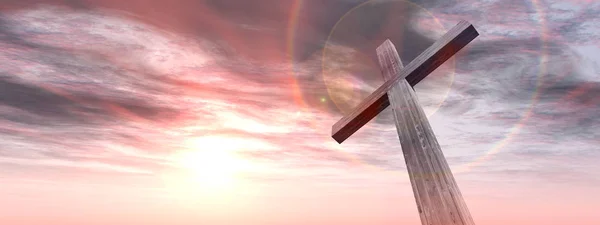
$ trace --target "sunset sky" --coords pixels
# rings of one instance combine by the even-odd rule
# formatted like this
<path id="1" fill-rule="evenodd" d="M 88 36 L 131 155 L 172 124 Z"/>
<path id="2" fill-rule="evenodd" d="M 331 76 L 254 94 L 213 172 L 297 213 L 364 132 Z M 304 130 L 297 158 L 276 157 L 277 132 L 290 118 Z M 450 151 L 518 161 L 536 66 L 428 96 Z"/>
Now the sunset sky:
<path id="1" fill-rule="evenodd" d="M 471 22 L 481 35 L 415 87 L 418 95 L 472 215 L 477 225 L 599 225 L 600 217 L 600 0 L 461 0 L 383 1 L 333 0 L 0 0 L 0 225 L 164 225 L 364 225 L 421 224 L 390 108 L 384 111 L 341 145 L 331 139 L 331 126 L 383 83 L 374 49 L 388 38 L 394 43 L 405 66 L 462 19 Z"/>

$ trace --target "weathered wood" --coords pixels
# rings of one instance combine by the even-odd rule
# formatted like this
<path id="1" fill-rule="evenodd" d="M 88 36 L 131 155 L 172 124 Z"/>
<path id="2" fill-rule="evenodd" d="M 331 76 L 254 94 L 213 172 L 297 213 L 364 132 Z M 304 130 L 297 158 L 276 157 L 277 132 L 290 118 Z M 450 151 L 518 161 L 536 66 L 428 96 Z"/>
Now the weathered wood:
<path id="1" fill-rule="evenodd" d="M 436 69 L 448 59 L 474 39 L 479 34 L 471 24 L 466 21 L 461 21 L 431 46 L 427 49 L 404 68 L 395 74 L 380 87 L 371 94 L 350 113 L 332 126 L 332 137 L 339 143 L 341 143 L 363 126 L 389 105 L 389 101 L 387 93 L 394 85 L 400 81 L 405 79 L 413 85 L 417 83 Z"/>
<path id="2" fill-rule="evenodd" d="M 425 114 L 419 103 L 415 92 L 407 80 L 401 80 L 390 89 L 387 93 L 393 114 L 414 194 L 421 220 L 423 225 L 473 225 L 474 223 L 436 138 Z M 389 80 L 402 69 L 402 63 L 394 45 L 387 39 L 377 50 L 380 65 L 385 81 Z"/>

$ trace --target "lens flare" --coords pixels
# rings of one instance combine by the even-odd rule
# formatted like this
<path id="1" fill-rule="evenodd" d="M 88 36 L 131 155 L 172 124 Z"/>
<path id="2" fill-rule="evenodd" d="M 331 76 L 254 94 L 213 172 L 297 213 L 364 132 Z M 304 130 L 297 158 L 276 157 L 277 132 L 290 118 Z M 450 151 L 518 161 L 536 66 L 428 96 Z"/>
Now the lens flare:
<path id="1" fill-rule="evenodd" d="M 336 44 L 329 41 L 340 29 L 352 30 L 353 26 L 358 26 L 350 22 L 343 22 L 351 14 L 356 13 L 374 3 L 382 1 L 371 0 L 360 4 L 347 12 L 336 24 L 332 29 L 323 52 L 323 78 L 332 102 L 343 112 L 347 112 L 348 108 L 355 105 L 364 98 L 365 93 L 369 94 L 358 80 L 350 78 L 352 76 L 332 63 L 333 58 L 337 61 L 352 60 L 357 60 L 358 56 L 347 55 L 341 58 L 332 57 L 342 51 Z M 548 57 L 546 48 L 549 37 L 545 19 L 546 15 L 540 6 L 540 0 L 524 1 L 529 8 L 533 9 L 534 14 L 532 18 L 534 24 L 539 25 L 539 33 L 541 37 L 541 47 L 539 55 L 539 70 L 536 77 L 536 91 L 532 94 L 529 108 L 521 116 L 519 121 L 505 134 L 503 139 L 496 142 L 496 144 L 482 155 L 469 162 L 456 166 L 455 173 L 465 172 L 489 159 L 509 143 L 522 128 L 524 123 L 532 116 L 532 110 L 539 98 L 539 89 L 543 82 L 544 75 L 547 71 L 546 64 Z M 450 90 L 453 81 L 455 64 L 454 57 L 430 75 L 415 88 L 419 94 L 419 101 L 423 104 L 426 115 L 431 116 L 441 106 Z M 305 0 L 295 0 L 291 10 L 288 26 L 287 37 L 288 35 L 287 47 L 291 64 L 294 65 L 295 40 L 298 27 L 298 21 Z M 432 28 L 429 34 L 445 33 L 446 31 L 439 21 L 432 13 L 412 2 L 403 0 L 397 1 L 387 1 L 382 4 L 407 4 L 413 7 L 418 7 L 429 16 L 417 18 L 426 22 L 420 21 L 417 27 L 427 27 L 431 25 L 438 26 Z M 308 108 L 302 97 L 302 93 L 295 76 L 291 76 L 296 104 Z M 391 26 L 382 28 L 383 32 L 392 32 L 392 30 L 402 30 L 402 27 Z M 347 156 L 366 166 L 370 166 L 348 152 Z M 376 71 L 369 76 L 379 76 L 380 71 Z M 398 42 L 396 48 L 402 49 Z M 330 139 L 322 141 L 333 141 Z M 292 75 L 296 72 L 292 70 Z"/>

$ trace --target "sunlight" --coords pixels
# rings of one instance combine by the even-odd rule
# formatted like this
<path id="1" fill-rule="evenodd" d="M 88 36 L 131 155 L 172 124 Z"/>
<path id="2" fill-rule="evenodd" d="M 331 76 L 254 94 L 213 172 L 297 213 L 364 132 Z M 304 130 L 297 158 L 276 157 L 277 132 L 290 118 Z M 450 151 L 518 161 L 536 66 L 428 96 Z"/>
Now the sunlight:
<path id="1" fill-rule="evenodd" d="M 236 176 L 250 166 L 248 161 L 244 160 L 237 155 L 236 151 L 242 150 L 244 144 L 239 140 L 225 137 L 213 136 L 208 136 L 204 137 L 200 137 L 187 140 L 185 144 L 187 150 L 179 153 L 175 157 L 176 164 L 191 176 L 190 181 L 197 184 L 201 189 L 224 189 L 231 188 L 236 185 Z"/>
<path id="2" fill-rule="evenodd" d="M 182 168 L 189 170 L 193 173 L 193 179 L 200 183 L 202 185 L 208 188 L 213 187 L 222 187 L 232 185 L 236 171 L 238 171 L 239 161 L 229 150 L 221 149 L 217 147 L 208 147 L 205 149 L 199 149 L 195 151 L 185 152 L 180 155 L 179 163 Z"/>
<path id="3" fill-rule="evenodd" d="M 256 195 L 256 189 L 242 177 L 243 173 L 256 172 L 261 169 L 260 165 L 253 163 L 240 155 L 240 151 L 267 149 L 271 147 L 263 141 L 246 138 L 225 136 L 205 136 L 188 139 L 184 142 L 183 149 L 171 156 L 169 161 L 172 168 L 162 174 L 165 186 L 172 197 L 184 204 L 193 207 L 199 207 L 199 205 L 226 205 L 234 201 L 239 201 L 247 196 Z"/>

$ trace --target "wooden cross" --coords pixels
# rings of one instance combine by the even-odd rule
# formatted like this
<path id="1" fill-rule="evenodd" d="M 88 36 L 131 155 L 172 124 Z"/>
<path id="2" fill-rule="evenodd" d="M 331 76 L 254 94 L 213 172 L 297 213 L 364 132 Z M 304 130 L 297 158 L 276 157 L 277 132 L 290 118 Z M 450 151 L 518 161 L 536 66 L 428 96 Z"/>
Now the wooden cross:
<path id="1" fill-rule="evenodd" d="M 473 220 L 425 114 L 418 102 L 416 94 L 412 87 L 428 75 L 479 35 L 476 30 L 469 22 L 461 21 L 441 38 L 421 54 L 404 68 L 394 45 L 388 39 L 377 48 L 378 60 L 384 77 L 385 83 L 364 100 L 356 109 L 332 126 L 332 136 L 337 142 L 341 143 L 387 107 L 391 105 L 398 134 L 422 224 L 423 225 L 474 225 Z"/>

